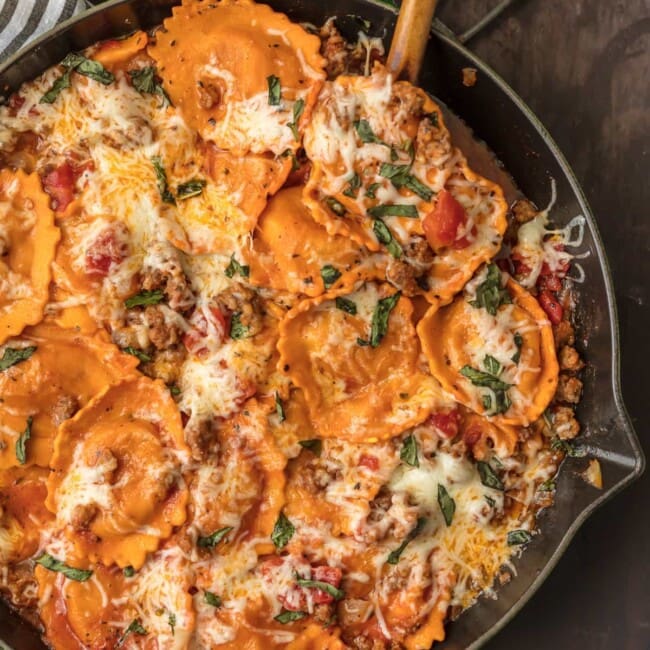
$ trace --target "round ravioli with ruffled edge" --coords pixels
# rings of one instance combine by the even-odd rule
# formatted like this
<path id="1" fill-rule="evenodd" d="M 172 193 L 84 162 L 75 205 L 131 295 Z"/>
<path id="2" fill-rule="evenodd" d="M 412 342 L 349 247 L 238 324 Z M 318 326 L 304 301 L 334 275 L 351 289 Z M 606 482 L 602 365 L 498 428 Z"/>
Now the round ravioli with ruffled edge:
<path id="1" fill-rule="evenodd" d="M 62 527 L 80 554 L 107 565 L 141 567 L 148 553 L 157 550 L 161 541 L 169 537 L 174 527 L 185 522 L 188 492 L 181 475 L 181 465 L 189 460 L 189 451 L 185 444 L 180 414 L 167 388 L 162 382 L 141 377 L 125 380 L 106 389 L 92 400 L 71 419 L 62 424 L 55 440 L 46 506 L 57 515 L 57 526 Z"/>
<path id="2" fill-rule="evenodd" d="M 479 414 L 493 418 L 499 424 L 526 426 L 538 419 L 551 401 L 556 390 L 559 371 L 551 325 L 536 299 L 492 264 L 481 271 L 452 303 L 444 307 L 432 306 L 417 326 L 417 330 L 432 373 L 445 390 L 453 394 L 456 400 Z"/>
<path id="3" fill-rule="evenodd" d="M 92 335 L 84 335 L 73 329 L 63 329 L 50 323 L 42 323 L 26 330 L 20 338 L 9 340 L 2 350 L 0 361 L 0 389 L 3 399 L 3 407 L 0 411 L 0 469 L 21 465 L 36 465 L 48 467 L 58 426 L 73 415 L 109 385 L 122 381 L 126 377 L 136 377 L 138 361 L 134 356 L 122 353 L 110 340 L 106 332 L 98 332 Z"/>
<path id="4" fill-rule="evenodd" d="M 390 438 L 423 420 L 441 399 L 437 382 L 420 367 L 420 348 L 411 319 L 413 310 L 412 302 L 388 285 L 367 283 L 358 290 L 345 296 L 324 295 L 301 303 L 289 312 L 280 325 L 278 348 L 280 355 L 278 365 L 304 393 L 315 429 L 321 437 L 334 437 L 359 442 L 369 442 Z"/>
<path id="5" fill-rule="evenodd" d="M 250 400 L 243 405 L 242 411 L 222 424 L 215 434 L 218 445 L 219 463 L 204 462 L 198 469 L 189 484 L 190 500 L 193 506 L 193 524 L 202 531 L 199 535 L 197 543 L 200 548 L 210 549 L 217 545 L 209 540 L 219 531 L 232 532 L 239 542 L 251 539 L 268 539 L 258 544 L 260 553 L 273 551 L 270 536 L 284 502 L 285 468 L 286 459 L 276 445 L 267 422 L 268 408 L 254 400 Z"/>
<path id="6" fill-rule="evenodd" d="M 0 263 L 0 345 L 10 337 L 20 334 L 25 326 L 34 325 L 42 319 L 44 308 L 48 299 L 48 288 L 51 277 L 50 267 L 61 234 L 54 221 L 54 214 L 50 208 L 50 197 L 43 192 L 39 177 L 35 173 L 28 175 L 21 170 L 14 172 L 4 168 L 0 173 L 0 245 L 2 256 Z"/>
<path id="7" fill-rule="evenodd" d="M 218 3 L 197 2 L 174 8 L 172 17 L 164 21 L 164 29 L 155 33 L 155 41 L 147 50 L 156 62 L 166 91 L 186 122 L 205 139 L 236 155 L 271 152 L 277 156 L 287 150 L 294 151 L 298 148 L 301 128 L 308 119 L 325 76 L 323 71 L 324 59 L 319 55 L 320 39 L 266 5 L 256 4 L 248 0 L 222 0 Z"/>
<path id="8" fill-rule="evenodd" d="M 253 239 L 252 248 L 246 252 L 246 261 L 250 268 L 250 280 L 252 284 L 295 293 L 303 293 L 311 297 L 318 296 L 328 289 L 351 290 L 355 282 L 378 276 L 377 262 L 364 247 L 343 236 L 330 235 L 325 228 L 313 219 L 302 198 L 303 187 L 297 186 L 282 190 L 270 200 L 258 223 Z"/>
<path id="9" fill-rule="evenodd" d="M 471 171 L 460 151 L 452 146 L 440 109 L 424 91 L 405 82 L 395 82 L 383 67 L 377 66 L 369 77 L 341 77 L 325 85 L 305 135 L 305 150 L 314 167 L 304 192 L 306 202 L 318 222 L 324 225 L 331 234 L 344 234 L 374 251 L 385 250 L 394 258 L 387 270 L 387 279 L 410 294 L 423 293 L 431 300 L 448 300 L 458 291 L 481 263 L 488 260 L 498 251 L 506 225 L 506 205 L 502 191 L 497 185 Z"/>

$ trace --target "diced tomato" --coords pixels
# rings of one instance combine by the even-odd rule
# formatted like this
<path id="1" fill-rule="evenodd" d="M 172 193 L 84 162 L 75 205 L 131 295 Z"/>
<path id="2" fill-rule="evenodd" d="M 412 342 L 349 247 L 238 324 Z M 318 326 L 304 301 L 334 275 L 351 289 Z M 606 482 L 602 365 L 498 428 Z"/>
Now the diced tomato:
<path id="1" fill-rule="evenodd" d="M 431 248 L 435 250 L 452 245 L 457 241 L 458 229 L 466 223 L 467 215 L 461 204 L 446 189 L 439 191 L 436 204 L 432 211 L 423 218 L 422 225 L 425 236 Z"/>
<path id="2" fill-rule="evenodd" d="M 556 275 L 540 275 L 537 282 L 537 286 L 540 290 L 545 291 L 559 292 L 562 288 L 562 282 L 560 278 Z"/>
<path id="3" fill-rule="evenodd" d="M 528 276 L 532 271 L 531 267 L 526 264 L 520 256 L 516 252 L 512 256 L 512 261 L 514 273 L 517 276 Z"/>
<path id="4" fill-rule="evenodd" d="M 366 454 L 362 454 L 359 459 L 358 465 L 363 466 L 373 471 L 377 471 L 379 468 L 379 459 L 375 456 Z"/>
<path id="5" fill-rule="evenodd" d="M 85 255 L 85 266 L 86 274 L 92 277 L 101 278 L 106 277 L 114 267 L 120 264 L 128 256 L 128 245 L 123 233 L 119 231 L 119 227 L 109 226 L 102 230 L 94 241 L 88 248 Z"/>
<path id="6" fill-rule="evenodd" d="M 453 411 L 436 413 L 432 414 L 429 418 L 429 423 L 432 425 L 442 433 L 445 438 L 452 439 L 458 434 L 461 418 L 459 410 L 451 410 Z"/>
<path id="7" fill-rule="evenodd" d="M 210 339 L 214 340 L 216 333 L 218 344 L 224 339 L 229 328 L 229 318 L 218 308 L 214 306 L 196 309 L 189 320 L 192 328 L 185 333 L 182 340 L 188 352 L 200 356 L 208 352 L 206 339 Z"/>
<path id="8" fill-rule="evenodd" d="M 328 566 L 317 566 L 312 569 L 312 580 L 323 582 L 327 583 L 337 588 L 339 587 L 342 577 L 342 572 L 339 568 Z M 318 588 L 308 588 L 311 592 L 312 600 L 314 604 L 327 604 L 334 601 L 334 597 L 330 594 Z"/>
<path id="9" fill-rule="evenodd" d="M 479 441 L 483 434 L 483 431 L 480 424 L 474 422 L 464 429 L 462 434 L 462 438 L 466 445 L 471 448 Z"/>
<path id="10" fill-rule="evenodd" d="M 563 308 L 555 296 L 549 291 L 542 291 L 538 297 L 538 301 L 550 320 L 552 324 L 557 325 L 562 321 L 563 313 Z"/>
<path id="11" fill-rule="evenodd" d="M 53 198 L 53 207 L 56 211 L 61 212 L 71 203 L 74 197 L 75 173 L 70 163 L 66 161 L 61 165 L 45 175 L 42 180 L 44 190 Z"/>

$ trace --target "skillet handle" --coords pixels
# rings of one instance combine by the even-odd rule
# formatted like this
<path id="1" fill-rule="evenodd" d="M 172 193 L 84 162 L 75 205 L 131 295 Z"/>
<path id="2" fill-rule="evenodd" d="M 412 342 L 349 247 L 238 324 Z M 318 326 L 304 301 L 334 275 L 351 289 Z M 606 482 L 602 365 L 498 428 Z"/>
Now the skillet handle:
<path id="1" fill-rule="evenodd" d="M 387 60 L 387 68 L 393 75 L 395 79 L 406 79 L 412 82 L 416 83 L 429 36 L 437 0 L 403 0 L 401 6 Z"/>

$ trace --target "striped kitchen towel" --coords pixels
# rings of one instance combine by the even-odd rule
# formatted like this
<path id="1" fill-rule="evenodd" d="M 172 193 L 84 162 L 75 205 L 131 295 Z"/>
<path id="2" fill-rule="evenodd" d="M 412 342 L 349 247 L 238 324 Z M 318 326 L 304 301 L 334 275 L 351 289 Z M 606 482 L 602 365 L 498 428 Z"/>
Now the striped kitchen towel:
<path id="1" fill-rule="evenodd" d="M 37 36 L 86 8 L 85 0 L 0 0 L 0 63 L 26 45 Z"/>

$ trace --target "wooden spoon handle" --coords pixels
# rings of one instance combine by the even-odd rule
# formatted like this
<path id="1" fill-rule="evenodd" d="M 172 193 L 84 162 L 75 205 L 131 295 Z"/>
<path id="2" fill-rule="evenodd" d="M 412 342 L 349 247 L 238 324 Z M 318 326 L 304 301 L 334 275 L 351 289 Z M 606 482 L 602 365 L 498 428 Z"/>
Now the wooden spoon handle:
<path id="1" fill-rule="evenodd" d="M 387 67 L 396 79 L 407 79 L 413 83 L 416 83 L 429 36 L 437 0 L 403 0 L 401 6 L 387 61 Z"/>

